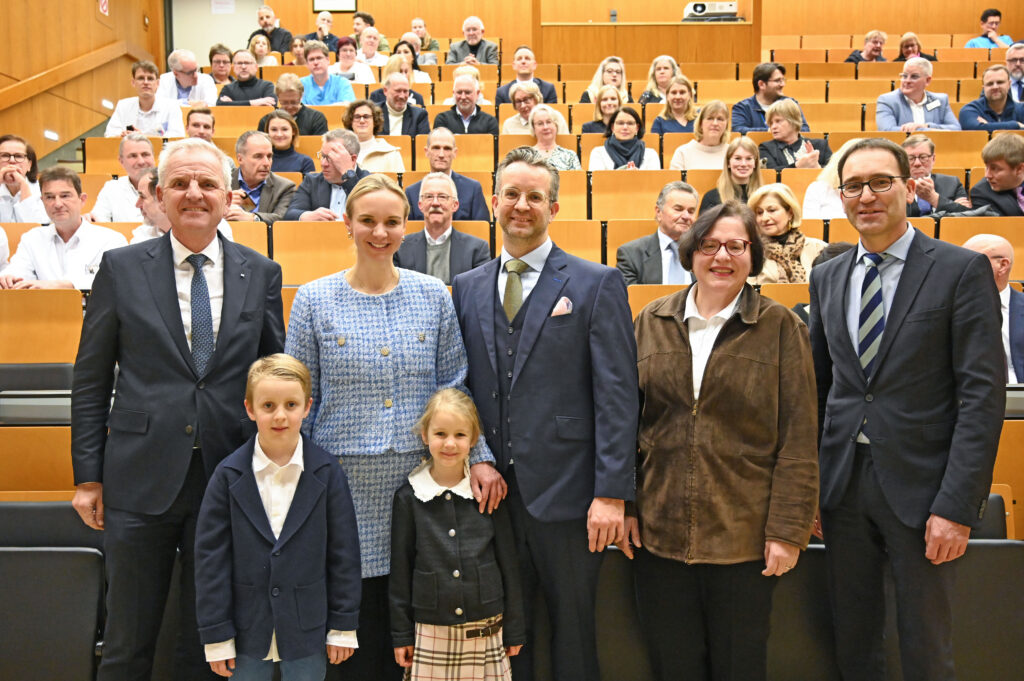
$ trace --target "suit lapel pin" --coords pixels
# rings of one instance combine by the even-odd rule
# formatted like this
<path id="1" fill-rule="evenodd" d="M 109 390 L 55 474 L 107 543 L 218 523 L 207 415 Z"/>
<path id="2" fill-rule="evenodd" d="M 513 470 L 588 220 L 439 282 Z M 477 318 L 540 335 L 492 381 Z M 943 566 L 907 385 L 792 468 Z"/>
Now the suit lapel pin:
<path id="1" fill-rule="evenodd" d="M 243 273 L 241 273 L 240 276 L 241 278 L 245 278 L 245 274 Z"/>

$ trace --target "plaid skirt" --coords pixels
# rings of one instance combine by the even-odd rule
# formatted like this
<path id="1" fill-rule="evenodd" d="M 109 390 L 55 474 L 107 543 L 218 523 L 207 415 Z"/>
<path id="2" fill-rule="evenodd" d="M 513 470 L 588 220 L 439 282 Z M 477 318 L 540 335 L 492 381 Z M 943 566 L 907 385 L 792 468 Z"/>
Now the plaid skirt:
<path id="1" fill-rule="evenodd" d="M 412 667 L 405 670 L 405 681 L 511 681 L 510 664 L 504 649 L 501 631 L 486 637 L 466 639 L 466 629 L 478 629 L 488 626 L 498 620 L 500 615 L 472 622 L 450 626 L 415 623 L 415 643 Z"/>

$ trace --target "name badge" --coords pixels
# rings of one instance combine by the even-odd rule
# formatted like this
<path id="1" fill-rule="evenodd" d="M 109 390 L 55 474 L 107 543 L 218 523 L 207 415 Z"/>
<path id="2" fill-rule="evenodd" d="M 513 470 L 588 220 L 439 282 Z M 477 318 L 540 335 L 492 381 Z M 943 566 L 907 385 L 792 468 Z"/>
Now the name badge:
<path id="1" fill-rule="evenodd" d="M 936 109 L 940 107 L 941 103 L 938 99 L 930 101 L 927 105 L 926 103 L 925 109 L 929 111 Z"/>

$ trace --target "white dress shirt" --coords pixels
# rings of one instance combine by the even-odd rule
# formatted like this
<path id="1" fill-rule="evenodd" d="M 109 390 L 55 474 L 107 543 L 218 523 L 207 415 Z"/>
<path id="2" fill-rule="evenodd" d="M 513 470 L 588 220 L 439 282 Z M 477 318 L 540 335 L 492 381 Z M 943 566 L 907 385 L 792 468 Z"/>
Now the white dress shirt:
<path id="1" fill-rule="evenodd" d="M 530 252 L 520 257 L 528 266 L 520 275 L 522 286 L 522 300 L 524 304 L 539 279 L 540 274 L 553 247 L 553 243 L 549 237 L 545 242 Z M 497 285 L 499 300 L 504 303 L 505 286 L 508 274 L 505 268 L 505 263 L 515 258 L 508 253 L 503 246 L 501 256 Z"/>
<path id="2" fill-rule="evenodd" d="M 424 234 L 426 242 L 429 245 L 438 246 L 444 244 L 449 238 L 452 232 L 453 228 L 451 225 L 435 240 L 425 226 L 424 230 Z"/>
<path id="3" fill-rule="evenodd" d="M 46 225 L 31 229 L 22 236 L 17 250 L 3 274 L 41 281 L 71 281 L 76 289 L 90 289 L 104 252 L 127 245 L 127 240 L 119 232 L 82 220 L 81 224 L 66 243 L 53 225 Z"/>
<path id="4" fill-rule="evenodd" d="M 735 313 L 742 290 L 736 296 L 727 306 L 707 319 L 700 315 L 696 305 L 695 298 L 697 287 L 691 287 L 687 293 L 684 311 L 684 319 L 688 327 L 688 334 L 691 352 L 694 399 L 698 399 L 706 366 L 716 340 L 723 326 Z"/>
<path id="5" fill-rule="evenodd" d="M 916 103 L 906 97 L 905 98 L 909 106 L 912 113 L 914 123 L 921 124 L 926 124 L 924 104 L 927 100 L 927 96 L 925 96 L 920 103 Z"/>
<path id="6" fill-rule="evenodd" d="M 9 242 L 6 233 L 2 227 L 0 227 L 0 272 L 2 272 L 6 267 L 8 263 L 10 253 L 9 250 Z"/>
<path id="7" fill-rule="evenodd" d="M 999 293 L 1001 305 L 1002 319 L 1002 326 L 1001 330 L 1002 340 L 1008 373 L 1007 384 L 1017 384 L 1019 381 L 1013 365 L 1010 344 L 1010 311 L 1009 307 L 1011 294 L 1010 286 L 1006 286 Z"/>
<path id="8" fill-rule="evenodd" d="M 362 50 L 358 50 L 356 58 L 359 63 L 364 63 L 370 66 L 379 67 L 386 65 L 388 60 L 388 57 L 377 51 L 372 58 L 367 58 Z"/>
<path id="9" fill-rule="evenodd" d="M 657 232 L 662 260 L 662 284 L 670 284 L 667 280 L 670 269 L 671 262 L 674 256 L 677 257 L 669 245 L 675 242 L 659 228 Z M 693 278 L 692 274 L 683 268 L 680 262 L 680 267 L 683 271 L 685 281 L 681 282 L 683 285 L 693 283 Z"/>
<path id="10" fill-rule="evenodd" d="M 151 109 L 146 112 L 140 110 L 138 96 L 119 100 L 104 132 L 104 137 L 120 137 L 130 124 L 136 132 L 155 137 L 185 137 L 185 132 L 182 111 L 172 100 L 156 98 Z"/>
<path id="11" fill-rule="evenodd" d="M 139 197 L 138 191 L 126 174 L 117 179 L 107 181 L 98 193 L 94 206 L 91 212 L 92 219 L 97 222 L 137 222 L 143 219 L 141 211 L 136 205 Z"/>
<path id="12" fill-rule="evenodd" d="M 0 222 L 33 222 L 41 224 L 45 224 L 50 222 L 42 202 L 40 189 L 37 182 L 29 182 L 30 194 L 27 198 L 22 195 L 21 191 L 12 196 L 6 184 L 0 183 Z"/>
<path id="13" fill-rule="evenodd" d="M 179 100 L 176 80 L 173 72 L 167 72 L 160 76 L 158 88 L 155 95 L 157 99 L 163 99 L 177 102 L 182 106 L 189 106 L 188 100 L 203 100 L 210 108 L 217 105 L 217 87 L 211 75 L 203 73 L 197 73 L 197 84 L 190 89 L 186 100 Z"/>
<path id="14" fill-rule="evenodd" d="M 193 253 L 176 238 L 172 231 L 170 235 L 176 287 L 180 311 L 186 338 L 190 348 L 192 343 L 191 322 L 191 285 L 194 269 L 187 259 Z M 210 297 L 213 330 L 215 342 L 218 336 L 222 310 L 224 289 L 223 280 L 223 251 L 219 238 L 215 238 L 200 252 L 208 258 L 202 269 Z"/>

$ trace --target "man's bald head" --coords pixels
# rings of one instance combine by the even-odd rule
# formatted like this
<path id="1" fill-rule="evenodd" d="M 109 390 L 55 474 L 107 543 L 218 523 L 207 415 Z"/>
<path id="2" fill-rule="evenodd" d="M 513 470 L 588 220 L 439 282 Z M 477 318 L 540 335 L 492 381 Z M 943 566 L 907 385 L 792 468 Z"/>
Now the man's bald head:
<path id="1" fill-rule="evenodd" d="M 1003 291 L 1008 285 L 1014 259 L 1014 250 L 1012 244 L 1006 239 L 1000 236 L 991 234 L 980 234 L 973 236 L 964 243 L 963 247 L 982 254 L 989 258 L 993 270 L 995 282 L 998 290 Z"/>

